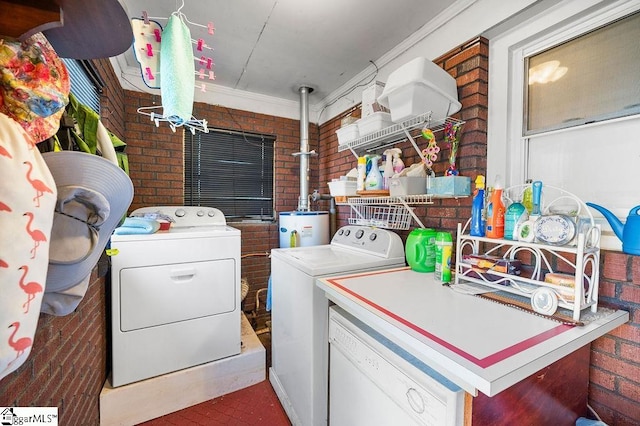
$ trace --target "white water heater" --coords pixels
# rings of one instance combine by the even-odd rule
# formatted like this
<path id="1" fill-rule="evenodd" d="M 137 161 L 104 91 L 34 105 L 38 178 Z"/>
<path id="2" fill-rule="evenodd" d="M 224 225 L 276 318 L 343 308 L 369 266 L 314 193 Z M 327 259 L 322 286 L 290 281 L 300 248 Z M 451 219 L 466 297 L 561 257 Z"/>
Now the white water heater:
<path id="1" fill-rule="evenodd" d="M 330 239 L 329 224 L 329 212 L 323 211 L 294 211 L 279 213 L 279 248 L 300 247 L 329 244 Z"/>

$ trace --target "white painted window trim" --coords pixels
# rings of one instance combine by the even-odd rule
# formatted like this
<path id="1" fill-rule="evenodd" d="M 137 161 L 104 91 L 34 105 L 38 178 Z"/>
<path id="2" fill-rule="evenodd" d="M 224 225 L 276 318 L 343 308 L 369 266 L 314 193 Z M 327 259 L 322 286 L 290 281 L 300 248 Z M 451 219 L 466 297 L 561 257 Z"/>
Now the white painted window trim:
<path id="1" fill-rule="evenodd" d="M 523 62 L 524 58 L 612 21 L 616 19 L 640 10 L 640 0 L 624 0 L 618 1 L 586 0 L 582 1 L 566 0 L 549 7 L 542 12 L 511 27 L 504 25 L 507 29 L 489 40 L 489 66 L 487 176 L 489 183 L 499 174 L 507 186 L 523 183 L 527 174 L 526 166 L 527 162 L 526 147 L 529 139 L 550 134 L 550 132 L 527 137 L 523 137 L 523 86 L 525 79 Z M 621 251 L 621 242 L 609 232 L 604 232 L 601 244 L 602 248 Z M 620 118 L 615 120 L 638 120 L 638 116 Z M 595 126 L 613 122 L 610 120 L 602 123 L 594 123 L 586 126 Z M 562 129 L 554 132 L 570 131 L 570 129 Z"/>

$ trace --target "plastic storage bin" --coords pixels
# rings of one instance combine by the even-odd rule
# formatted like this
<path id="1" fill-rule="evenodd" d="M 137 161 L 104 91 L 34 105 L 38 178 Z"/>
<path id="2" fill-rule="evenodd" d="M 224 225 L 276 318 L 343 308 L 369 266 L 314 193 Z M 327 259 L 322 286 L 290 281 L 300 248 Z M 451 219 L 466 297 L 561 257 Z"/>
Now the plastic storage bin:
<path id="1" fill-rule="evenodd" d="M 390 109 L 392 122 L 402 122 L 431 110 L 433 119 L 441 119 L 453 114 L 460 110 L 461 106 L 457 96 L 457 88 L 455 79 L 439 66 L 425 58 L 419 57 L 405 64 L 390 74 L 383 91 L 378 100 L 380 104 Z"/>
<path id="2" fill-rule="evenodd" d="M 429 187 L 427 191 L 428 194 L 450 196 L 466 196 L 470 195 L 470 178 L 465 176 L 442 176 L 430 179 Z"/>
<path id="3" fill-rule="evenodd" d="M 328 182 L 328 184 L 331 196 L 335 198 L 336 202 L 346 202 L 348 197 L 353 196 L 357 196 L 357 181 L 345 180 L 343 181 L 336 181 Z"/>
<path id="4" fill-rule="evenodd" d="M 357 123 L 358 125 L 359 135 L 362 136 L 381 130 L 392 125 L 393 123 L 390 113 L 382 112 L 376 112 L 368 116 L 360 119 Z"/>
<path id="5" fill-rule="evenodd" d="M 373 113 L 381 111 L 377 104 L 378 97 L 382 94 L 385 84 L 379 81 L 375 81 L 363 90 L 362 96 L 361 113 L 363 118 L 373 114 Z M 389 112 L 387 111 L 382 111 L 383 112 Z"/>
<path id="6" fill-rule="evenodd" d="M 398 196 L 411 195 L 426 194 L 427 190 L 427 177 L 414 177 L 407 176 L 403 177 L 390 178 L 389 185 L 390 196 Z"/>
<path id="7" fill-rule="evenodd" d="M 350 124 L 346 126 L 339 128 L 336 132 L 338 138 L 339 144 L 344 144 L 356 139 L 359 137 L 359 130 L 357 122 L 356 123 Z"/>

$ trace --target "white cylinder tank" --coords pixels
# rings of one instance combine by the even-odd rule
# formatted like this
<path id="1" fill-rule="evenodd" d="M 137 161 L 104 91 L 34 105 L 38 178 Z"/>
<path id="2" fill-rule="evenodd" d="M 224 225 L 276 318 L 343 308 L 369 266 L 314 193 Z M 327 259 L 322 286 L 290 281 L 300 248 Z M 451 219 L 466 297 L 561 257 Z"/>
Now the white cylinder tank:
<path id="1" fill-rule="evenodd" d="M 280 248 L 300 247 L 329 244 L 329 212 L 323 211 L 293 211 L 279 213 L 279 242 Z"/>

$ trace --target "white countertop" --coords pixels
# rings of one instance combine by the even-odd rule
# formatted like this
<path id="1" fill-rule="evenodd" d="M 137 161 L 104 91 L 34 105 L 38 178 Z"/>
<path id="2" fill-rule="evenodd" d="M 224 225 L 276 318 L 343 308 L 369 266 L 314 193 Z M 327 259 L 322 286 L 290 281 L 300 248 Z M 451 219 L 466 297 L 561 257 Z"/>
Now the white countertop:
<path id="1" fill-rule="evenodd" d="M 374 329 L 393 341 L 473 395 L 480 391 L 489 396 L 496 394 L 628 321 L 630 315 L 625 311 L 600 310 L 595 314 L 585 309 L 582 316 L 589 316 L 584 326 L 567 325 L 478 297 L 459 293 L 435 281 L 433 273 L 417 273 L 405 267 L 387 270 L 318 279 L 316 283 L 326 294 L 328 298 Z"/>

